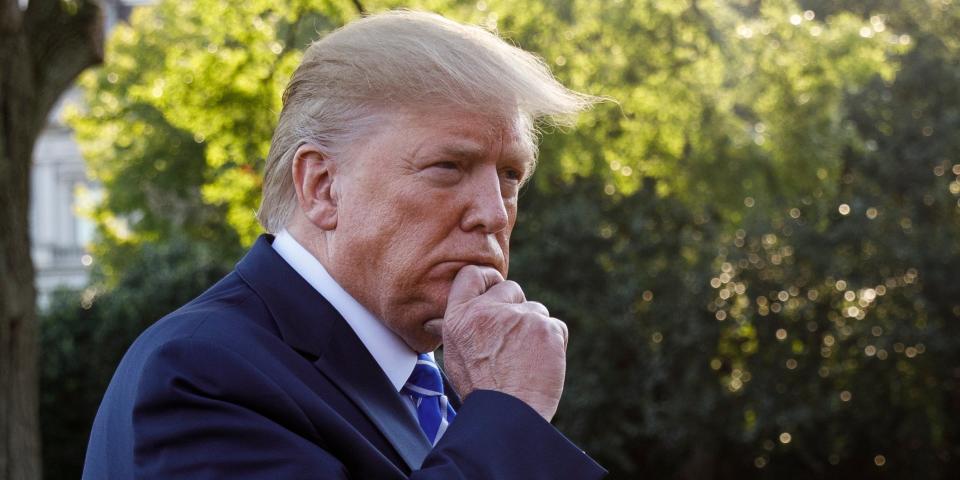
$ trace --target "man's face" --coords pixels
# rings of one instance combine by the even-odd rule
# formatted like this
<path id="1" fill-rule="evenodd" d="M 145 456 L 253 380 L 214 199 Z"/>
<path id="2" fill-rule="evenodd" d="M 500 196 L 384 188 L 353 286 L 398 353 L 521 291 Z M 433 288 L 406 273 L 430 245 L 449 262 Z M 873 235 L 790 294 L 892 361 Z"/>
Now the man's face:
<path id="1" fill-rule="evenodd" d="M 532 168 L 533 154 L 529 145 L 522 141 L 514 121 L 456 111 L 431 110 L 387 117 L 386 126 L 376 130 L 355 153 L 338 166 L 333 180 L 337 205 L 337 223 L 329 245 L 330 270 L 339 283 L 417 352 L 434 350 L 442 339 L 425 331 L 422 325 L 429 320 L 443 317 L 452 280 L 461 268 L 469 264 L 491 266 L 507 277 L 510 235 L 515 222 L 519 187 Z"/>

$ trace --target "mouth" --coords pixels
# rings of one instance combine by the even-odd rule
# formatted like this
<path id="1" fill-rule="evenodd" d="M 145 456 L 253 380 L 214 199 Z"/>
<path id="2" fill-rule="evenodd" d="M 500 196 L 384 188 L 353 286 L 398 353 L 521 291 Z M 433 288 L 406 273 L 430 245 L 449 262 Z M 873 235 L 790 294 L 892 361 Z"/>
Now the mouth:
<path id="1" fill-rule="evenodd" d="M 442 261 L 436 264 L 437 267 L 445 271 L 452 270 L 455 277 L 457 272 L 468 265 L 472 265 L 491 268 L 503 273 L 504 270 L 502 261 L 490 259 L 469 259 L 467 260 L 450 260 Z"/>
<path id="2" fill-rule="evenodd" d="M 433 262 L 426 276 L 420 277 L 422 282 L 418 288 L 422 296 L 420 297 L 430 307 L 429 318 L 442 318 L 446 309 L 447 298 L 454 279 L 461 270 L 468 265 L 472 265 L 494 269 L 505 276 L 505 262 L 499 259 L 487 257 L 482 258 L 458 257 L 460 258 L 446 259 Z"/>

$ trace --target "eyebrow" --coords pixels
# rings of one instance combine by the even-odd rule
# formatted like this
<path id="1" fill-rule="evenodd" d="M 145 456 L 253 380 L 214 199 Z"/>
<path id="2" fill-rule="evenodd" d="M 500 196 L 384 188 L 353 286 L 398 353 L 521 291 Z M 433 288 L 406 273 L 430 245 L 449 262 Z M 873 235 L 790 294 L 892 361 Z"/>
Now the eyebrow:
<path id="1" fill-rule="evenodd" d="M 463 160 L 470 161 L 481 159 L 484 155 L 485 151 L 482 146 L 464 143 L 458 144 L 448 144 L 441 147 L 436 154 L 442 156 L 451 157 Z M 502 152 L 505 158 L 511 161 L 515 161 L 528 167 L 534 163 L 534 158 L 526 152 L 523 152 L 522 149 L 514 148 Z"/>
<path id="2" fill-rule="evenodd" d="M 483 157 L 484 149 L 478 145 L 472 145 L 464 143 L 458 144 L 448 144 L 441 146 L 437 153 L 442 156 L 453 157 L 466 160 L 475 160 Z"/>

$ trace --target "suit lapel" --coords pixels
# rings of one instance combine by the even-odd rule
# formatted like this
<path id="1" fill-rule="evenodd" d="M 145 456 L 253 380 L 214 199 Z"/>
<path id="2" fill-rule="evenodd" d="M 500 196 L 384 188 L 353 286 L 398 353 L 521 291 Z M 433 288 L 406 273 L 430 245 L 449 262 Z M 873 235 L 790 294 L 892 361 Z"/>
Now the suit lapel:
<path id="1" fill-rule="evenodd" d="M 421 430 L 417 421 L 403 403 L 403 399 L 351 328 L 338 312 L 272 249 L 272 236 L 262 235 L 237 266 L 237 272 L 263 300 L 277 325 L 281 338 L 294 349 L 316 358 L 314 365 L 362 411 L 390 443 L 411 470 L 419 469 L 431 446 Z"/>
<path id="2" fill-rule="evenodd" d="M 403 399 L 366 349 L 345 321 L 340 321 L 334 328 L 340 331 L 331 336 L 331 340 L 315 363 L 316 367 L 335 384 L 362 410 L 388 440 L 407 464 L 411 470 L 418 470 L 432 447 L 422 432 L 417 420 L 403 404 Z"/>

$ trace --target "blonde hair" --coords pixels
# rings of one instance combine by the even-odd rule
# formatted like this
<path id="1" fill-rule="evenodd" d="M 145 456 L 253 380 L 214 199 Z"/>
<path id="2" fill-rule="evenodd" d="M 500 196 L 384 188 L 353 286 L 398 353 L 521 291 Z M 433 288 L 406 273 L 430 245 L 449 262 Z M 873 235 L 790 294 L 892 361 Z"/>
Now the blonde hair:
<path id="1" fill-rule="evenodd" d="M 276 232 L 287 226 L 297 204 L 291 173 L 293 158 L 298 148 L 307 142 L 316 145 L 328 158 L 336 159 L 368 130 L 377 114 L 396 108 L 444 106 L 458 107 L 470 112 L 518 116 L 530 144 L 534 144 L 536 123 L 571 124 L 575 115 L 596 101 L 595 97 L 574 92 L 559 83 L 541 59 L 507 43 L 494 34 L 479 27 L 460 24 L 435 14 L 411 11 L 391 11 L 366 17 L 348 24 L 310 45 L 283 94 L 283 107 L 266 162 L 262 202 L 257 215 L 267 232 Z"/>

